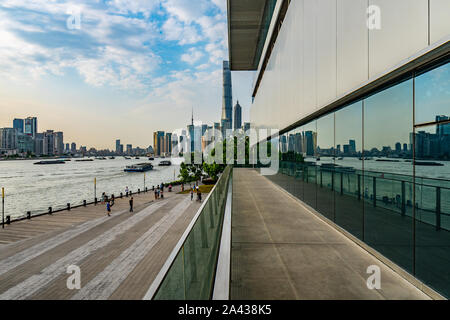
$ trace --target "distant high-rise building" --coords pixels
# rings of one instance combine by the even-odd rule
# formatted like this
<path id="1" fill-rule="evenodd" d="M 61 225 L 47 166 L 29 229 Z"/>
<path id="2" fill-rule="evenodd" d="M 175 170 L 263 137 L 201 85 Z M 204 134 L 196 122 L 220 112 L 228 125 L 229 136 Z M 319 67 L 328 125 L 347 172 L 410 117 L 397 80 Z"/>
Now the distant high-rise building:
<path id="1" fill-rule="evenodd" d="M 165 153 L 171 153 L 172 151 L 172 133 L 166 133 L 165 138 Z"/>
<path id="2" fill-rule="evenodd" d="M 44 154 L 43 150 L 44 134 L 42 133 L 37 133 L 34 139 L 34 144 L 35 154 L 40 156 Z"/>
<path id="3" fill-rule="evenodd" d="M 71 153 L 75 153 L 74 154 L 77 152 L 76 143 L 72 143 L 71 146 Z"/>
<path id="4" fill-rule="evenodd" d="M 0 149 L 11 150 L 17 149 L 18 139 L 18 137 L 17 130 L 13 128 L 0 128 Z"/>
<path id="5" fill-rule="evenodd" d="M 63 132 L 55 132 L 54 135 L 54 154 L 56 155 L 60 155 L 64 154 L 64 147 L 63 136 Z"/>
<path id="6" fill-rule="evenodd" d="M 33 137 L 33 139 L 36 135 L 38 129 L 37 126 L 37 118 L 35 117 L 29 117 L 24 120 L 24 133 Z"/>
<path id="7" fill-rule="evenodd" d="M 246 131 L 250 130 L 251 127 L 249 122 L 245 122 L 243 126 L 243 127 L 244 132 L 248 132 Z"/>
<path id="8" fill-rule="evenodd" d="M 16 129 L 18 134 L 23 134 L 24 132 L 24 120 L 22 119 L 17 119 L 17 118 L 13 120 L 13 128 Z"/>
<path id="9" fill-rule="evenodd" d="M 222 114 L 221 122 L 222 128 L 222 133 L 225 134 L 227 129 L 231 129 L 232 127 L 232 81 L 231 72 L 229 64 L 229 61 L 223 61 L 223 91 Z"/>
<path id="10" fill-rule="evenodd" d="M 395 150 L 397 153 L 401 153 L 402 149 L 402 146 L 400 142 L 397 142 L 395 145 Z"/>
<path id="11" fill-rule="evenodd" d="M 122 153 L 120 151 L 121 142 L 119 138 L 117 141 L 116 139 L 116 153 L 118 154 Z"/>
<path id="12" fill-rule="evenodd" d="M 55 135 L 53 130 L 47 130 L 47 131 L 43 133 L 43 147 L 42 154 L 45 155 L 55 155 Z"/>
<path id="13" fill-rule="evenodd" d="M 132 155 L 133 151 L 132 153 L 132 146 L 131 144 L 127 144 L 126 147 L 126 152 L 128 155 Z"/>
<path id="14" fill-rule="evenodd" d="M 241 129 L 242 125 L 242 108 L 239 104 L 239 102 L 238 100 L 234 108 L 234 130 L 238 130 Z"/>
<path id="15" fill-rule="evenodd" d="M 447 123 L 443 124 L 438 124 L 436 127 L 436 134 L 440 136 L 446 135 L 450 135 L 450 123 Z M 450 117 L 443 115 L 440 115 L 436 116 L 436 122 L 450 121 Z"/>
<path id="16" fill-rule="evenodd" d="M 349 144 L 350 148 L 349 152 L 352 154 L 355 154 L 356 152 L 356 141 L 354 140 L 349 140 Z"/>
<path id="17" fill-rule="evenodd" d="M 409 144 L 405 143 L 403 145 L 403 152 L 406 153 L 408 152 L 408 145 Z"/>
<path id="18" fill-rule="evenodd" d="M 153 133 L 153 147 L 155 156 L 161 156 L 164 148 L 164 140 L 165 132 L 163 131 L 158 131 Z"/>
<path id="19" fill-rule="evenodd" d="M 65 152 L 67 152 L 65 153 L 70 152 L 70 144 L 68 143 L 66 143 Z"/>

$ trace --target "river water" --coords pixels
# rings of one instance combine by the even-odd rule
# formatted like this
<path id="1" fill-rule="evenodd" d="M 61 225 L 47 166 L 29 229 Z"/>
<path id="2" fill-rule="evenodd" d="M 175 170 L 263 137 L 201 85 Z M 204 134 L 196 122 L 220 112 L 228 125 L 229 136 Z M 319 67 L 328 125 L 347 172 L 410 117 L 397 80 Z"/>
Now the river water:
<path id="1" fill-rule="evenodd" d="M 128 186 L 129 190 L 137 192 L 138 188 L 144 190 L 144 173 L 125 173 L 124 168 L 128 165 L 149 162 L 147 158 L 126 160 L 122 156 L 115 159 L 97 160 L 90 162 L 77 162 L 73 159 L 64 164 L 46 165 L 34 165 L 38 160 L 28 160 L 0 161 L 0 188 L 5 187 L 5 215 L 11 215 L 12 219 L 26 215 L 27 210 L 34 214 L 48 211 L 48 207 L 52 206 L 54 210 L 66 207 L 68 202 L 72 205 L 82 204 L 84 199 L 91 203 L 94 199 L 94 177 L 97 182 L 97 196 L 100 200 L 102 192 L 118 195 Z M 159 167 L 160 158 L 150 162 L 155 166 L 153 170 L 145 173 L 145 187 L 150 188 L 154 185 L 170 182 L 178 179 L 179 170 L 182 159 L 175 159 L 171 158 L 172 166 L 166 167 Z"/>

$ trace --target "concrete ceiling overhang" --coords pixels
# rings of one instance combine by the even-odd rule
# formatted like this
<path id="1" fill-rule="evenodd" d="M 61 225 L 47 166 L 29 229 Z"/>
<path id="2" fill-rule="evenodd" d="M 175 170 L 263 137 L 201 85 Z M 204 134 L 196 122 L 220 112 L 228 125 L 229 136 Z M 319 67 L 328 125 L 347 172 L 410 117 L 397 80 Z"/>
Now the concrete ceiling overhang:
<path id="1" fill-rule="evenodd" d="M 242 71 L 257 70 L 261 52 L 258 51 L 258 47 L 264 44 L 265 39 L 261 39 L 262 28 L 264 28 L 263 21 L 266 8 L 269 4 L 270 0 L 227 0 L 228 10 L 228 33 L 230 68 L 234 71 Z"/>

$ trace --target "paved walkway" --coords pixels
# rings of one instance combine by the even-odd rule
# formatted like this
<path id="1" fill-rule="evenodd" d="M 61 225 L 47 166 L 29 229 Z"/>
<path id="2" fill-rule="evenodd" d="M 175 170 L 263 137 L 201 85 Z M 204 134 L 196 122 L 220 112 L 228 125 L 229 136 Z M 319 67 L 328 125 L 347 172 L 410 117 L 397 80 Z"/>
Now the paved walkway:
<path id="1" fill-rule="evenodd" d="M 320 219 L 270 181 L 252 169 L 235 169 L 233 177 L 233 191 L 231 293 L 231 299 L 355 299 L 430 299 L 426 295 L 352 241 Z M 381 290 L 369 290 L 366 283 L 369 276 L 366 271 L 370 265 L 378 265 L 381 270 Z"/>
<path id="2" fill-rule="evenodd" d="M 24 221 L 13 223 L 4 230 L 0 230 L 1 237 L 17 240 L 7 244 L 0 245 L 0 299 L 89 299 L 99 300 L 110 299 L 142 299 L 169 255 L 200 206 L 200 203 L 190 201 L 189 195 L 178 195 L 175 190 L 171 193 L 165 192 L 165 199 L 155 200 L 152 192 L 134 196 L 135 204 L 135 213 L 128 213 L 128 199 L 117 200 L 111 217 L 107 217 L 103 206 L 90 206 Z M 77 265 L 81 271 L 81 290 L 68 290 L 67 285 L 67 269 L 68 265 Z"/>

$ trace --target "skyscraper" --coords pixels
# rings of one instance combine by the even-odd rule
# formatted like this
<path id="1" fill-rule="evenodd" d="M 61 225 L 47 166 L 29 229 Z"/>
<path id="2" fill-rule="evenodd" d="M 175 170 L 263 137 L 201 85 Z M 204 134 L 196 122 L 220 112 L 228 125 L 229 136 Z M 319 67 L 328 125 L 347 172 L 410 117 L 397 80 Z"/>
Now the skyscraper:
<path id="1" fill-rule="evenodd" d="M 13 128 L 16 129 L 18 134 L 23 134 L 24 132 L 24 120 L 22 119 L 17 119 L 17 118 L 13 120 Z"/>
<path id="2" fill-rule="evenodd" d="M 120 139 L 117 139 L 116 142 L 116 154 L 120 154 L 121 153 L 120 150 L 121 143 Z"/>
<path id="3" fill-rule="evenodd" d="M 231 72 L 229 64 L 229 61 L 223 61 L 223 94 L 222 115 L 221 122 L 222 130 L 222 134 L 225 135 L 227 129 L 231 129 L 232 127 L 232 83 Z"/>
<path id="4" fill-rule="evenodd" d="M 126 151 L 128 155 L 132 155 L 132 146 L 131 144 L 127 144 L 126 147 Z"/>
<path id="5" fill-rule="evenodd" d="M 35 117 L 29 117 L 25 119 L 24 126 L 24 133 L 33 137 L 33 139 L 36 135 L 38 129 L 37 128 L 37 118 Z"/>
<path id="6" fill-rule="evenodd" d="M 234 130 L 238 130 L 241 129 L 242 125 L 242 109 L 240 105 L 238 100 L 234 108 Z"/>
<path id="7" fill-rule="evenodd" d="M 0 128 L 0 149 L 12 150 L 17 148 L 18 139 L 17 134 L 17 130 L 13 128 Z"/>
<path id="8" fill-rule="evenodd" d="M 43 147 L 42 154 L 47 155 L 54 155 L 55 153 L 55 135 L 53 130 L 47 130 L 47 131 L 43 133 Z"/>
<path id="9" fill-rule="evenodd" d="M 162 154 L 164 147 L 164 138 L 165 132 L 163 131 L 156 131 L 158 132 L 154 132 L 153 139 L 153 146 L 154 154 L 155 156 L 159 156 Z"/>
<path id="10" fill-rule="evenodd" d="M 440 136 L 445 135 L 450 135 L 450 123 L 446 123 L 442 124 L 438 124 L 436 127 L 436 134 Z M 443 115 L 439 115 L 437 116 L 436 117 L 436 122 L 441 122 L 450 120 L 450 117 Z"/>
<path id="11" fill-rule="evenodd" d="M 71 153 L 75 154 L 77 152 L 76 143 L 72 143 L 71 146 Z"/>
<path id="12" fill-rule="evenodd" d="M 57 155 L 61 155 L 65 152 L 64 151 L 63 132 L 55 132 L 54 135 L 54 154 Z"/>

